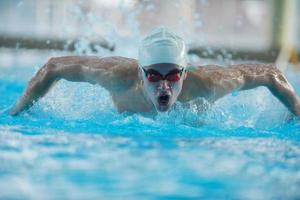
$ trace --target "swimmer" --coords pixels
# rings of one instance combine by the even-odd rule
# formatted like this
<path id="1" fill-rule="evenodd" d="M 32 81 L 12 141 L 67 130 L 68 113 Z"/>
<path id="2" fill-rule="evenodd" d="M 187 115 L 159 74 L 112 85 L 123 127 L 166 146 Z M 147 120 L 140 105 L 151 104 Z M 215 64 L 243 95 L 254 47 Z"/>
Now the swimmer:
<path id="1" fill-rule="evenodd" d="M 30 81 L 24 92 L 16 104 L 10 111 L 10 115 L 17 115 L 31 107 L 38 99 L 44 96 L 55 83 L 62 79 L 77 82 L 87 82 L 101 86 L 108 90 L 112 98 L 112 100 L 119 112 L 150 112 L 154 110 L 161 112 L 168 111 L 174 104 L 177 101 L 184 103 L 199 98 L 203 98 L 212 103 L 218 99 L 234 91 L 246 90 L 262 86 L 267 87 L 276 98 L 280 101 L 296 116 L 300 116 L 300 101 L 293 88 L 281 72 L 272 64 L 241 64 L 222 67 L 213 65 L 205 66 L 189 65 L 187 62 L 186 47 L 183 39 L 166 28 L 160 27 L 155 29 L 142 40 L 139 49 L 138 60 L 129 58 L 113 56 L 114 57 L 80 56 L 72 56 L 51 58 L 36 74 Z"/>

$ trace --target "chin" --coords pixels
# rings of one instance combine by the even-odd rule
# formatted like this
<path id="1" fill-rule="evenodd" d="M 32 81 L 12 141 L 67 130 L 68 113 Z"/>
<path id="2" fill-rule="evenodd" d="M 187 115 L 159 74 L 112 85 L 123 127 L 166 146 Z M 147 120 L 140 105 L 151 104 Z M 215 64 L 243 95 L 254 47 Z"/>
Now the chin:
<path id="1" fill-rule="evenodd" d="M 157 105 L 156 108 L 157 111 L 160 112 L 167 112 L 170 108 L 172 106 L 168 105 Z"/>

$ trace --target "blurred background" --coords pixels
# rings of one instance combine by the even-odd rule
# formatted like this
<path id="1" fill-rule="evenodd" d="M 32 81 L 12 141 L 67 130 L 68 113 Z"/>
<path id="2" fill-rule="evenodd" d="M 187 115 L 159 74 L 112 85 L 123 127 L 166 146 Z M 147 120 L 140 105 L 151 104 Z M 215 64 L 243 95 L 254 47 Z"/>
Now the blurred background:
<path id="1" fill-rule="evenodd" d="M 264 62 L 277 62 L 284 70 L 288 62 L 297 67 L 300 49 L 300 2 L 296 0 L 168 0 L 42 0 L 0 0 L 0 66 L 5 67 L 15 65 L 32 65 L 38 63 L 42 63 L 51 56 L 93 54 L 101 56 L 118 55 L 136 58 L 138 44 L 142 37 L 154 27 L 162 25 L 170 27 L 185 39 L 189 47 L 188 53 L 192 62 L 209 62 L 207 59 L 227 64 L 239 61 Z"/>

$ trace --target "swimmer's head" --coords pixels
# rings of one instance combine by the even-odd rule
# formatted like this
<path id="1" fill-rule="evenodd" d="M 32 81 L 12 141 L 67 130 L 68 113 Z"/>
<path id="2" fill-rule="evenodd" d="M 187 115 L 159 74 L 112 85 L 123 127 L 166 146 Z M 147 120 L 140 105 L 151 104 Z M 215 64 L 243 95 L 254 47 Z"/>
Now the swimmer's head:
<path id="1" fill-rule="evenodd" d="M 138 59 L 140 72 L 144 85 L 144 90 L 158 111 L 163 112 L 168 110 L 176 101 L 182 89 L 183 81 L 186 77 L 186 73 L 185 69 L 187 65 L 186 47 L 183 39 L 165 27 L 159 27 L 150 32 L 142 41 L 139 50 L 139 55 Z"/>

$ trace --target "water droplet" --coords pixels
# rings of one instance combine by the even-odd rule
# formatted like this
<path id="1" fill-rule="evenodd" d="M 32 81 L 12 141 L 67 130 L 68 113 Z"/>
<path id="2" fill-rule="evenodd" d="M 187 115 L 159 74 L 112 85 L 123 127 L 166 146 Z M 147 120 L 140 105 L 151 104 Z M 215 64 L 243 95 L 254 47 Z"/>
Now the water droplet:
<path id="1" fill-rule="evenodd" d="M 234 91 L 230 94 L 233 96 L 238 96 L 239 94 L 239 92 L 238 91 Z"/>

